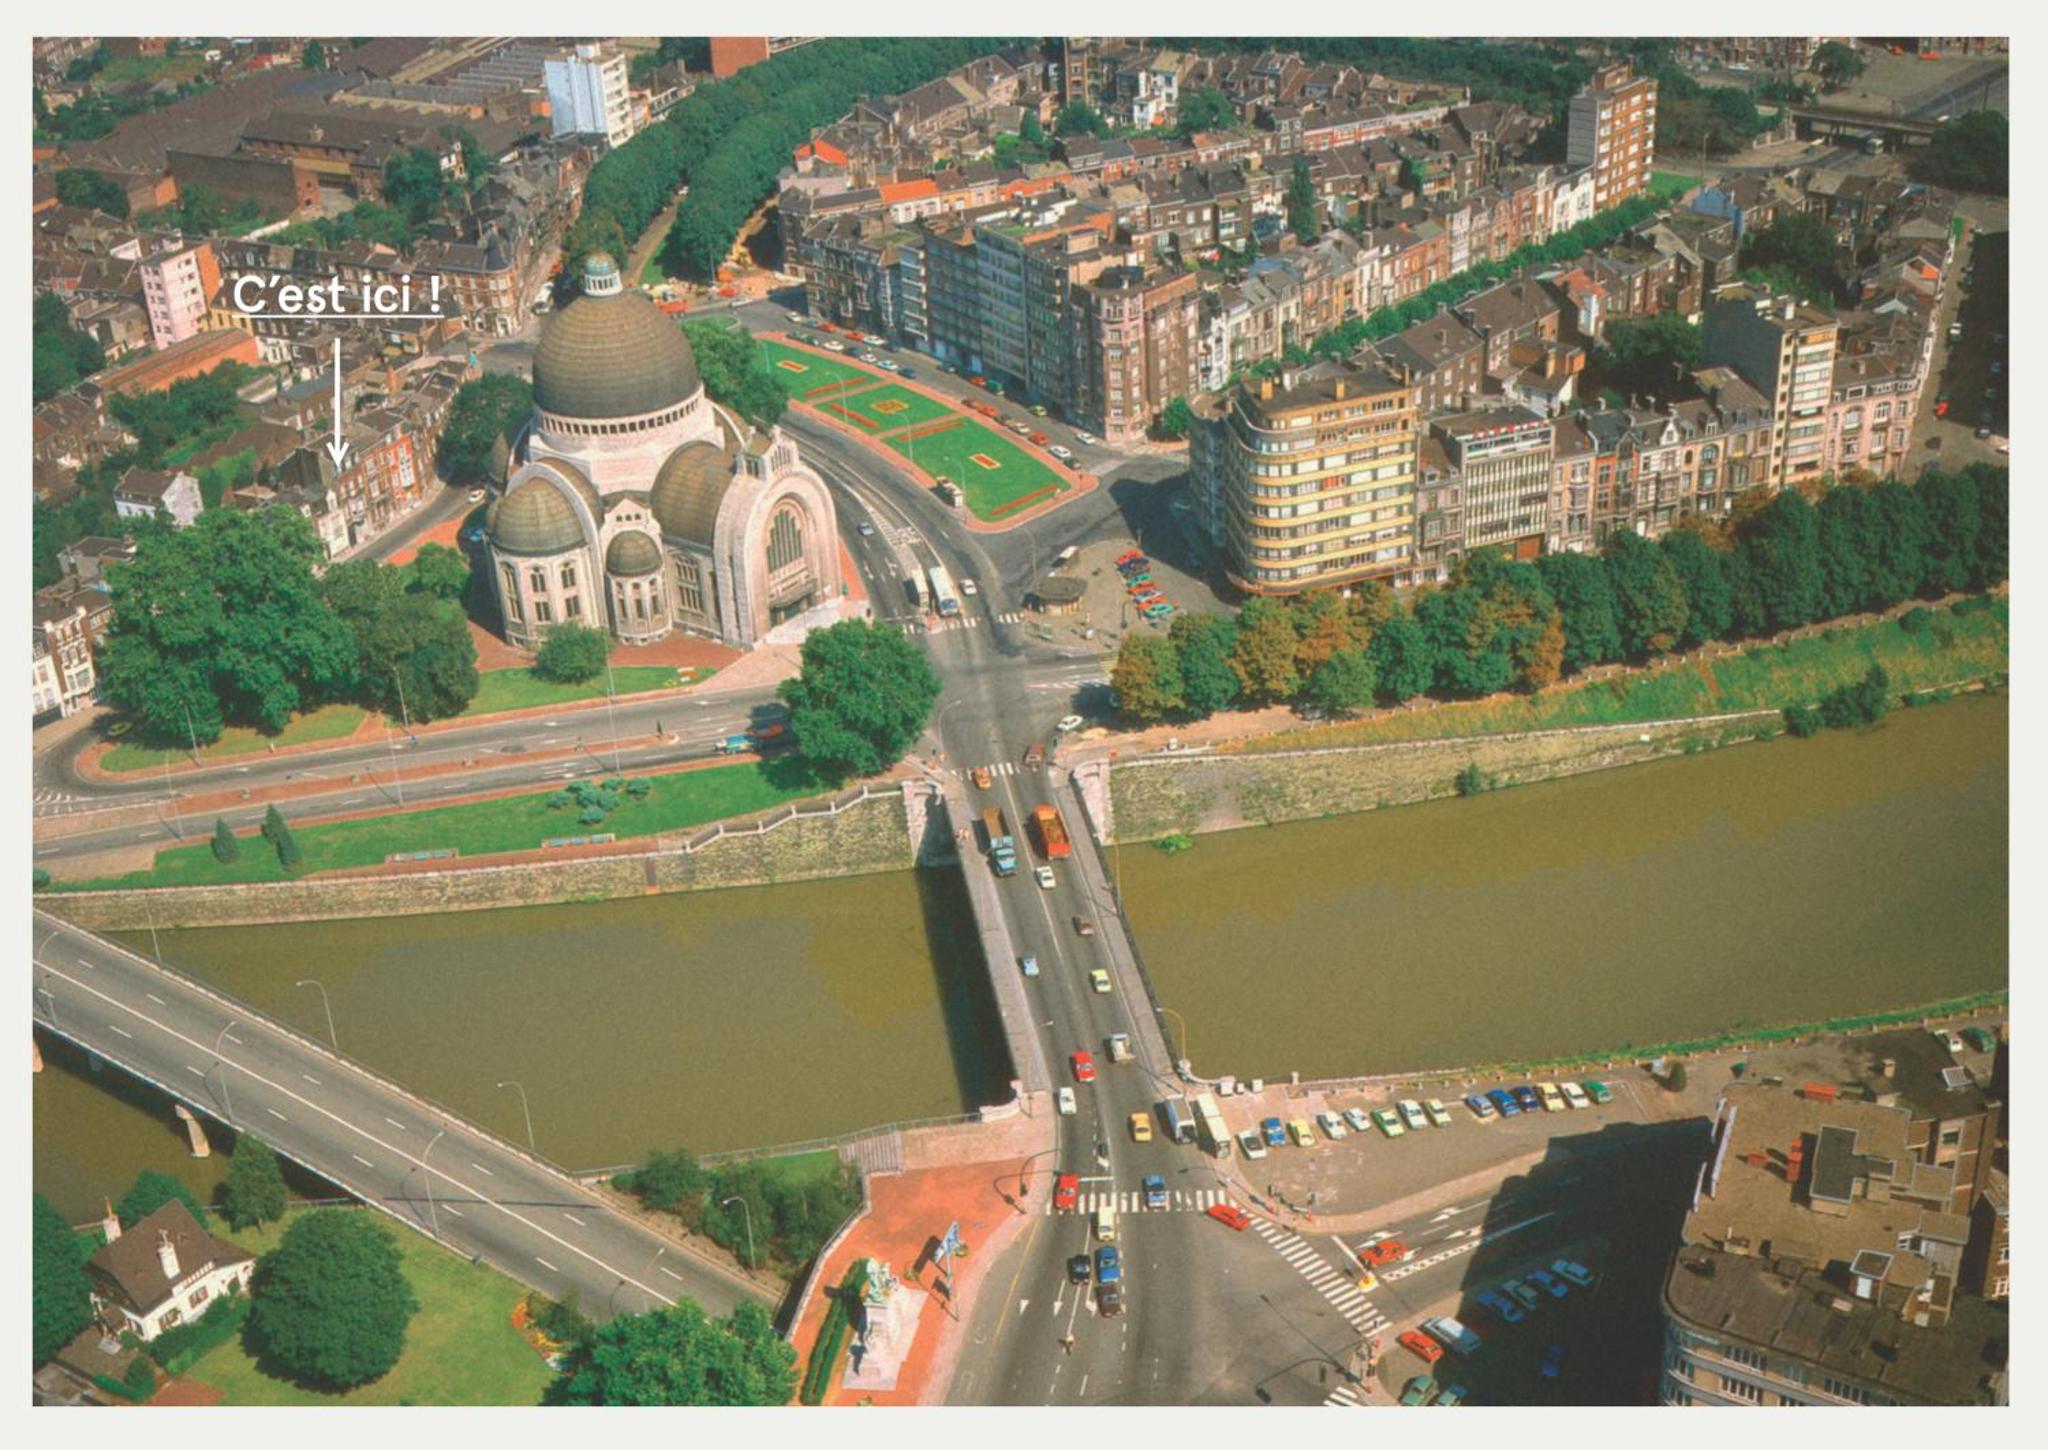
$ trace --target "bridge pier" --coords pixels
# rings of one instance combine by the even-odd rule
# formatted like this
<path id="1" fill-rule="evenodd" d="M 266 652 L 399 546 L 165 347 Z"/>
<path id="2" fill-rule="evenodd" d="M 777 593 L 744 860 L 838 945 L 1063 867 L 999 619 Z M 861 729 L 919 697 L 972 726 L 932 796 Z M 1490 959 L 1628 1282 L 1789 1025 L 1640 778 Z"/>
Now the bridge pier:
<path id="1" fill-rule="evenodd" d="M 191 1147 L 191 1156 L 198 1158 L 208 1158 L 212 1151 L 201 1121 L 186 1107 L 180 1103 L 174 1104 L 176 1115 L 185 1125 Z"/>
<path id="2" fill-rule="evenodd" d="M 40 1051 L 40 1045 L 32 1032 L 31 1038 L 32 1060 L 32 1073 L 40 1074 L 43 1070 L 43 1062 Z"/>

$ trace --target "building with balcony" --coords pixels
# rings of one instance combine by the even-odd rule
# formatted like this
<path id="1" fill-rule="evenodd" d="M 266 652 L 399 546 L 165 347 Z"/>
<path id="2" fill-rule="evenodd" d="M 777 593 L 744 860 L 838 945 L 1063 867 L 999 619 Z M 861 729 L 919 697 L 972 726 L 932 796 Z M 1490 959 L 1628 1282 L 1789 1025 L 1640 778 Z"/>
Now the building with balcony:
<path id="1" fill-rule="evenodd" d="M 209 307 L 221 284 L 221 271 L 211 245 L 203 241 L 160 251 L 141 259 L 138 264 L 153 347 L 160 350 L 197 334 L 208 326 Z"/>
<path id="2" fill-rule="evenodd" d="M 1828 415 L 1832 398 L 1838 325 L 1834 316 L 1790 296 L 1744 282 L 1719 288 L 1706 308 L 1702 331 L 1702 361 L 1708 366 L 1729 366 L 1770 404 L 1773 416 L 1772 460 L 1767 483 L 1782 486 L 1818 479 L 1827 467 Z"/>
<path id="3" fill-rule="evenodd" d="M 1461 518 L 1456 547 L 1441 558 L 1437 577 L 1444 578 L 1461 553 L 1496 547 L 1516 559 L 1532 559 L 1541 553 L 1547 531 L 1554 454 L 1553 427 L 1548 418 L 1521 407 L 1513 406 L 1434 417 L 1428 423 L 1459 483 Z"/>
<path id="4" fill-rule="evenodd" d="M 627 53 L 612 45 L 582 44 L 562 56 L 546 60 L 544 71 L 554 136 L 589 135 L 603 138 L 607 147 L 617 148 L 635 133 L 629 85 Z"/>
<path id="5" fill-rule="evenodd" d="M 1566 163 L 1573 169 L 1586 168 L 1592 172 L 1594 211 L 1605 210 L 1648 188 L 1654 161 L 1657 100 L 1657 83 L 1652 79 L 1636 76 L 1631 65 L 1624 61 L 1601 67 L 1584 90 L 1569 102 Z"/>

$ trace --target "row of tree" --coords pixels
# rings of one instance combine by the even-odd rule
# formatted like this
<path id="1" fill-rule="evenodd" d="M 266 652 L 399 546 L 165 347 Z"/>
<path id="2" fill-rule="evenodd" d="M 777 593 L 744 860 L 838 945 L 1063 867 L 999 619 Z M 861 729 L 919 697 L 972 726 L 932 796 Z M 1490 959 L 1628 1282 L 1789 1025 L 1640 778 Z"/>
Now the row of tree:
<path id="1" fill-rule="evenodd" d="M 314 575 L 324 553 L 307 520 L 290 509 L 208 511 L 189 529 L 147 523 L 135 531 L 136 556 L 109 576 L 114 615 L 101 665 L 107 700 L 133 718 L 142 737 L 156 745 L 195 746 L 214 741 L 230 722 L 276 732 L 300 711 L 348 698 L 417 721 L 460 713 L 478 689 L 475 648 L 459 601 L 470 575 L 457 551 L 429 544 L 404 568 L 357 559 Z"/>
<path id="2" fill-rule="evenodd" d="M 668 1152 L 650 1151 L 645 1166 L 616 1180 L 617 1186 L 636 1195 L 650 1207 L 673 1213 L 753 1267 L 775 1260 L 792 1266 L 808 1261 L 861 1203 L 858 1173 L 846 1164 L 822 1178 L 793 1178 L 767 1172 L 759 1163 L 741 1163 L 705 1169 L 687 1149 Z"/>
<path id="3" fill-rule="evenodd" d="M 1401 603 L 1377 583 L 1353 587 L 1349 598 L 1317 590 L 1283 602 L 1254 597 L 1237 616 L 1181 614 L 1165 636 L 1141 632 L 1125 637 L 1110 680 L 1120 712 L 1137 721 L 1200 718 L 1234 705 L 1259 706 L 1299 700 L 1339 714 L 1426 694 L 1465 699 L 1509 689 L 1533 691 L 1600 664 L 1643 660 L 1710 641 L 1767 635 L 1847 614 L 1885 609 L 1909 598 L 1988 588 L 2006 578 L 2009 547 L 2007 471 L 1978 465 L 1957 474 L 1928 473 L 1917 485 L 1835 486 L 1815 505 L 1794 489 L 1743 509 L 1720 530 L 1682 525 L 1654 543 L 1628 531 L 1613 535 L 1600 555 L 1560 553 L 1515 563 L 1491 551 L 1470 555 L 1447 587 L 1421 589 Z"/>

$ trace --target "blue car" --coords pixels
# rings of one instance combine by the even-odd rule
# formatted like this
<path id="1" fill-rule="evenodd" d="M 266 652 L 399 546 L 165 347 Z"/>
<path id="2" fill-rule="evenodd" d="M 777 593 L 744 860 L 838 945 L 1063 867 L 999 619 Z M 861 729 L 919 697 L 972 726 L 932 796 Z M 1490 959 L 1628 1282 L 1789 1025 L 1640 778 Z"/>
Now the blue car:
<path id="1" fill-rule="evenodd" d="M 1527 1276 L 1529 1281 L 1550 1294 L 1553 1298 L 1562 1299 L 1568 1295 L 1568 1286 L 1560 1279 L 1544 1269 L 1537 1269 Z"/>
<path id="2" fill-rule="evenodd" d="M 1514 1099 L 1522 1111 L 1533 1113 L 1542 1111 L 1541 1100 L 1533 1087 L 1526 1085 L 1518 1085 L 1511 1089 Z"/>
<path id="3" fill-rule="evenodd" d="M 1483 1121 L 1493 1118 L 1496 1114 L 1496 1108 L 1490 1100 L 1480 1094 L 1475 1093 L 1464 1098 L 1464 1103 L 1477 1119 Z"/>
<path id="4" fill-rule="evenodd" d="M 1267 1144 L 1273 1147 L 1284 1147 L 1287 1143 L 1286 1131 L 1280 1119 L 1276 1117 L 1270 1117 L 1263 1120 L 1260 1125 L 1262 1134 Z"/>
<path id="5" fill-rule="evenodd" d="M 1156 1174 L 1147 1175 L 1143 1180 L 1144 1203 L 1147 1209 L 1159 1209 L 1167 1207 L 1168 1192 L 1164 1175 Z"/>
<path id="6" fill-rule="evenodd" d="M 472 544 L 482 544 L 487 538 L 486 530 L 480 526 L 471 528 L 463 533 L 462 537 L 465 542 Z"/>
<path id="7" fill-rule="evenodd" d="M 1504 1089 L 1493 1089 L 1486 1094 L 1487 1099 L 1498 1111 L 1503 1118 L 1515 1116 L 1520 1110 L 1513 1096 Z"/>
<path id="8" fill-rule="evenodd" d="M 1522 1322 L 1527 1316 L 1521 1306 L 1509 1297 L 1489 1288 L 1476 1296 L 1476 1302 L 1488 1309 L 1505 1324 L 1512 1325 Z"/>
<path id="9" fill-rule="evenodd" d="M 905 380 L 912 380 L 915 376 L 914 372 L 908 368 L 899 367 L 898 372 L 899 377 Z"/>
<path id="10" fill-rule="evenodd" d="M 1111 1284 L 1119 1282 L 1121 1277 L 1120 1256 L 1117 1247 L 1113 1245 L 1106 1245 L 1099 1248 L 1096 1253 L 1096 1277 L 1100 1284 Z"/>
<path id="11" fill-rule="evenodd" d="M 1545 1348 L 1540 1367 L 1542 1376 L 1548 1379 L 1560 1379 L 1565 1352 L 1563 1343 L 1553 1342 Z"/>

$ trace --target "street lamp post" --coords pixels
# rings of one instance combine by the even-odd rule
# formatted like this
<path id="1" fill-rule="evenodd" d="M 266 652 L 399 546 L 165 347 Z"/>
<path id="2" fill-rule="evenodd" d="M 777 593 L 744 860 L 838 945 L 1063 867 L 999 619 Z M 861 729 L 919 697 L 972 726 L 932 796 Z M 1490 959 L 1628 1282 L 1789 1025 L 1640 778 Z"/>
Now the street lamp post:
<path id="1" fill-rule="evenodd" d="M 224 1113 L 226 1120 L 231 1127 L 233 1118 L 231 1095 L 228 1085 L 227 1066 L 222 1055 L 222 1046 L 232 1028 L 239 1023 L 239 1019 L 231 1019 L 223 1028 L 216 1040 L 214 1062 L 220 1069 Z"/>
<path id="2" fill-rule="evenodd" d="M 1187 1048 L 1187 1027 L 1184 1017 L 1174 1009 L 1161 1005 L 1158 1010 L 1163 1014 L 1170 1016 L 1180 1025 L 1180 1051 L 1178 1055 L 1182 1061 L 1188 1061 Z"/>
<path id="3" fill-rule="evenodd" d="M 37 989 L 47 1002 L 47 1013 L 50 1024 L 54 1027 L 56 1023 L 56 1015 L 54 994 L 47 984 L 53 974 L 46 968 Z"/>
<path id="4" fill-rule="evenodd" d="M 331 1044 L 338 1052 L 338 1040 L 327 992 L 323 984 L 314 979 L 302 979 L 295 982 L 295 987 L 314 987 L 320 994 L 329 1031 Z"/>
<path id="5" fill-rule="evenodd" d="M 396 757 L 395 742 L 387 723 L 386 727 L 387 745 L 393 771 L 394 785 L 399 806 L 404 804 L 402 778 Z"/>
<path id="6" fill-rule="evenodd" d="M 499 1089 L 512 1088 L 517 1091 L 522 1105 L 522 1111 L 529 1140 L 529 1149 L 537 1155 L 537 1151 L 527 1098 L 522 1085 L 515 1081 L 507 1080 L 495 1084 Z"/>
<path id="7" fill-rule="evenodd" d="M 438 1220 L 432 1184 L 432 1174 L 426 1163 L 432 1149 L 446 1132 L 444 1128 L 438 1130 L 421 1154 L 420 1165 L 425 1172 L 425 1181 L 430 1213 L 430 1224 L 434 1238 L 439 1239 Z"/>
<path id="8" fill-rule="evenodd" d="M 751 1228 L 751 1219 L 750 1208 L 745 1199 L 739 1196 L 733 1196 L 721 1201 L 721 1207 L 737 1202 L 741 1205 L 746 1232 L 748 1266 L 750 1273 L 753 1266 L 752 1262 L 755 1257 Z"/>
<path id="9" fill-rule="evenodd" d="M 620 747 L 614 711 L 615 691 L 612 666 L 608 650 L 606 661 L 607 695 L 606 699 L 608 723 L 612 740 L 614 756 L 614 776 L 622 776 L 623 772 L 621 762 Z"/>

